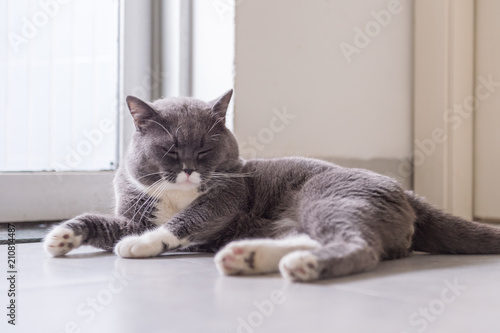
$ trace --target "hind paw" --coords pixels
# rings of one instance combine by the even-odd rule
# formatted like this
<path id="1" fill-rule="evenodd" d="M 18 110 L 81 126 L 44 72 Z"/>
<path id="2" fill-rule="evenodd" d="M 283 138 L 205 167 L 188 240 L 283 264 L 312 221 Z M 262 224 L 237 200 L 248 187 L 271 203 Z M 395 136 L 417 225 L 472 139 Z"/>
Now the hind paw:
<path id="1" fill-rule="evenodd" d="M 44 248 L 46 252 L 53 256 L 61 256 L 80 246 L 82 237 L 81 235 L 77 236 L 72 229 L 69 229 L 63 226 L 56 226 L 44 239 Z"/>
<path id="2" fill-rule="evenodd" d="M 319 276 L 319 266 L 318 259 L 311 252 L 307 251 L 296 251 L 289 254 L 282 258 L 279 264 L 279 268 L 282 275 L 285 278 L 292 281 L 301 281 L 301 282 L 317 280 Z"/>
<path id="3" fill-rule="evenodd" d="M 258 249 L 253 246 L 249 246 L 243 242 L 233 242 L 218 252 L 214 259 L 216 266 L 220 273 L 225 275 L 256 274 L 257 272 L 255 265 L 255 256 Z"/>

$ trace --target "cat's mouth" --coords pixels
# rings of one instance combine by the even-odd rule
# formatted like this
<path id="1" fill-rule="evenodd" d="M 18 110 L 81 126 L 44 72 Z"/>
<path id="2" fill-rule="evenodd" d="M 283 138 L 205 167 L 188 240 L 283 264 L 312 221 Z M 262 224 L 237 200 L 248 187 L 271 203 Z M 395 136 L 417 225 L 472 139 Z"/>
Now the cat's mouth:
<path id="1" fill-rule="evenodd" d="M 190 174 L 184 173 L 186 172 L 181 171 L 177 176 L 176 178 L 176 182 L 175 183 L 182 186 L 191 187 L 198 187 L 201 183 L 201 175 L 197 172 L 193 172 Z"/>

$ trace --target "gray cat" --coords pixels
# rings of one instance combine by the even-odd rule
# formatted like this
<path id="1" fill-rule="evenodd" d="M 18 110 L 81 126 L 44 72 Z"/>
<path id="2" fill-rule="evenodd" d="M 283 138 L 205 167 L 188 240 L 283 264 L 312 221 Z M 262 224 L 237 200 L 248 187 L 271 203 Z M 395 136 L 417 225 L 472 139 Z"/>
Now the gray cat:
<path id="1" fill-rule="evenodd" d="M 157 256 L 166 251 L 181 249 L 191 251 L 218 252 L 215 257 L 216 266 L 224 274 L 260 274 L 280 271 L 285 278 L 296 281 L 310 281 L 362 272 L 373 268 L 382 260 L 406 257 L 414 250 L 433 253 L 470 254 L 500 253 L 500 229 L 465 220 L 445 213 L 429 205 L 410 191 L 404 191 L 394 179 L 365 170 L 346 168 L 322 161 L 304 158 L 257 159 L 245 161 L 239 158 L 237 143 L 233 135 L 225 126 L 225 114 L 232 94 L 232 89 L 214 101 L 208 103 L 192 98 L 170 98 L 148 103 L 134 97 L 127 97 L 127 103 L 134 120 L 136 128 L 125 164 L 120 166 L 115 177 L 116 208 L 115 215 L 84 214 L 67 221 L 53 229 L 45 239 L 45 249 L 54 256 L 61 256 L 83 244 L 97 247 L 127 258 L 139 258 Z"/>

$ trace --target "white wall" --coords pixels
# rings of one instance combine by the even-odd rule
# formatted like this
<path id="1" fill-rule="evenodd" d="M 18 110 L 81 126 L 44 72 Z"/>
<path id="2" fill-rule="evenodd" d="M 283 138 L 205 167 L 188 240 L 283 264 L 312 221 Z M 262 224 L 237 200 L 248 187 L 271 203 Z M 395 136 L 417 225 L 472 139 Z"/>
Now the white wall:
<path id="1" fill-rule="evenodd" d="M 235 132 L 242 145 L 242 152 L 249 158 L 256 152 L 261 156 L 301 155 L 326 158 L 367 159 L 403 159 L 411 153 L 412 57 L 412 2 L 402 0 L 400 13 L 391 15 L 391 21 L 374 36 L 366 47 L 359 49 L 359 54 L 353 54 L 349 64 L 340 47 L 342 41 L 354 46 L 355 26 L 365 30 L 365 25 L 374 19 L 370 12 L 386 9 L 393 0 L 337 0 L 325 1 L 287 0 L 243 0 L 236 3 L 235 55 L 236 73 L 235 82 Z M 274 112 L 286 108 L 287 112 L 296 116 L 283 129 Z"/>
<path id="2" fill-rule="evenodd" d="M 193 89 L 192 94 L 197 98 L 204 100 L 211 100 L 217 97 L 233 87 L 234 59 L 234 4 L 227 0 L 216 0 L 212 1 L 202 0 L 193 0 L 192 63 L 192 79 Z M 233 123 L 232 114 L 233 104 L 231 104 L 229 110 L 226 124 L 231 128 Z"/>

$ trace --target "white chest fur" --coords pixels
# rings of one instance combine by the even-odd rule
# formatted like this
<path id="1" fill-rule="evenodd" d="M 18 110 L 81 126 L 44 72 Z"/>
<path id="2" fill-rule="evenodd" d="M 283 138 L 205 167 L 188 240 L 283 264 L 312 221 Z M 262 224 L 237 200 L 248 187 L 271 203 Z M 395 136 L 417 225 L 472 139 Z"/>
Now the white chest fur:
<path id="1" fill-rule="evenodd" d="M 155 214 L 156 218 L 151 221 L 158 225 L 162 225 L 170 219 L 177 213 L 183 210 L 197 198 L 200 194 L 196 188 L 192 189 L 186 190 L 171 189 L 165 190 L 159 198 L 156 206 L 156 210 Z"/>

